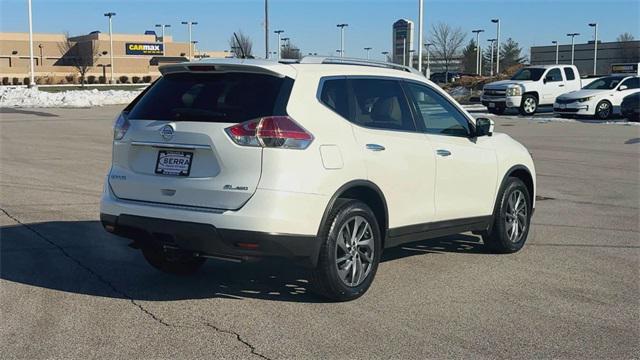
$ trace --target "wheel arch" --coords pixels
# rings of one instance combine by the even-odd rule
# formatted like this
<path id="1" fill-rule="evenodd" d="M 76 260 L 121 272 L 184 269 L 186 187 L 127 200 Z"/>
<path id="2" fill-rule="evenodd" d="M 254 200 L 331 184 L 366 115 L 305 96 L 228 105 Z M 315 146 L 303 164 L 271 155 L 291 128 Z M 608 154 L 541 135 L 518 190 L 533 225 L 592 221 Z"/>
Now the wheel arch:
<path id="1" fill-rule="evenodd" d="M 378 222 L 382 236 L 382 248 L 384 248 L 384 243 L 387 237 L 388 223 L 388 209 L 386 199 L 382 191 L 377 185 L 370 181 L 366 180 L 353 180 L 346 183 L 339 188 L 330 199 L 325 209 L 318 229 L 317 236 L 320 236 L 322 230 L 326 224 L 331 211 L 337 203 L 339 199 L 356 199 L 362 201 L 370 207 L 374 213 Z"/>
<path id="2" fill-rule="evenodd" d="M 535 184 L 531 172 L 527 166 L 520 164 L 513 166 L 506 171 L 503 177 L 497 192 L 496 200 L 495 198 L 494 203 L 494 215 L 498 206 L 498 201 L 501 195 L 505 185 L 509 177 L 514 177 L 518 178 L 524 182 L 527 187 L 529 193 L 531 204 L 533 205 L 535 201 Z"/>
<path id="3" fill-rule="evenodd" d="M 534 90 L 535 91 L 527 91 L 522 94 L 522 96 L 528 95 L 532 95 L 536 97 L 538 101 L 540 101 L 540 97 L 538 92 Z"/>

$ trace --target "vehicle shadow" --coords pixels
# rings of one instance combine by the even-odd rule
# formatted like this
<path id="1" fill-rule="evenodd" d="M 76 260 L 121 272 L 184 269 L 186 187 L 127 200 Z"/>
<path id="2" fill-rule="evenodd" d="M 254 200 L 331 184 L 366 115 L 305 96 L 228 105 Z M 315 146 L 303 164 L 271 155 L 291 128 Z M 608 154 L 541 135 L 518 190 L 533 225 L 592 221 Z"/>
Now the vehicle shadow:
<path id="1" fill-rule="evenodd" d="M 213 260 L 209 260 L 198 273 L 191 276 L 175 276 L 159 272 L 146 263 L 140 252 L 129 247 L 129 241 L 106 233 L 98 221 L 81 221 L 61 222 L 57 221 L 0 227 L 0 276 L 2 280 L 65 292 L 96 296 L 149 301 L 166 301 L 219 298 L 238 299 L 254 298 L 274 301 L 323 303 L 327 300 L 310 292 L 313 285 L 309 279 L 309 270 L 292 264 L 284 260 L 270 259 L 254 263 L 239 264 Z M 382 261 L 392 261 L 408 257 L 441 253 L 482 253 L 483 245 L 477 237 L 465 235 L 457 235 L 407 244 L 401 247 L 385 250 Z"/>
<path id="2" fill-rule="evenodd" d="M 0 114 L 18 114 L 31 115 L 43 117 L 59 117 L 59 115 L 47 112 L 40 111 L 30 110 L 15 108 L 0 108 Z"/>

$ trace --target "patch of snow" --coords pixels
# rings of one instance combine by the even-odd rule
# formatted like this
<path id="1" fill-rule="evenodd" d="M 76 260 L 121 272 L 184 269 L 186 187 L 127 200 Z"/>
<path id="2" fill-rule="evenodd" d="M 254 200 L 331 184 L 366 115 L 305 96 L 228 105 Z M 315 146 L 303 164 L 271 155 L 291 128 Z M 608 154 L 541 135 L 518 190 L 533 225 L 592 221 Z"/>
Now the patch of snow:
<path id="1" fill-rule="evenodd" d="M 71 90 L 53 93 L 51 92 L 40 91 L 35 88 L 15 87 L 0 87 L 0 108 L 5 107 L 70 107 L 75 108 L 122 104 L 129 104 L 140 92 L 140 90 L 112 90 L 100 91 L 96 89 L 90 90 Z"/>
<path id="2" fill-rule="evenodd" d="M 449 94 L 453 97 L 462 97 L 470 95 L 471 93 L 470 89 L 468 89 L 462 86 L 458 86 L 453 88 L 449 91 Z"/>

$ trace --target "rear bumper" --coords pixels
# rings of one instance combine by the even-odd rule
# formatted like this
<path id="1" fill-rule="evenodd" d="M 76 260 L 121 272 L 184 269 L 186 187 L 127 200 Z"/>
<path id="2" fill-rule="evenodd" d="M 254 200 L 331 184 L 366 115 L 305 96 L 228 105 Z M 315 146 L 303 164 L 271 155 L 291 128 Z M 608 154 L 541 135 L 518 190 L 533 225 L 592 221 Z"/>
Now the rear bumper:
<path id="1" fill-rule="evenodd" d="M 239 261 L 244 261 L 267 257 L 281 257 L 290 259 L 308 266 L 315 266 L 321 243 L 316 236 L 271 233 L 217 228 L 210 224 L 171 220 L 124 214 L 118 216 L 101 213 L 100 218 L 102 223 L 106 230 L 116 235 L 131 239 L 141 246 L 159 246 L 164 248 L 177 249 L 196 253 L 201 256 L 207 256 Z"/>
<path id="2" fill-rule="evenodd" d="M 317 234 L 323 214 L 329 201 L 329 197 L 323 195 L 258 189 L 247 203 L 240 210 L 199 209 L 119 199 L 114 195 L 106 181 L 101 201 L 100 210 L 102 223 L 107 230 L 118 235 L 138 241 L 149 241 L 155 244 L 171 246 L 205 255 L 244 260 L 262 257 L 279 257 L 294 258 L 315 266 L 320 246 Z"/>

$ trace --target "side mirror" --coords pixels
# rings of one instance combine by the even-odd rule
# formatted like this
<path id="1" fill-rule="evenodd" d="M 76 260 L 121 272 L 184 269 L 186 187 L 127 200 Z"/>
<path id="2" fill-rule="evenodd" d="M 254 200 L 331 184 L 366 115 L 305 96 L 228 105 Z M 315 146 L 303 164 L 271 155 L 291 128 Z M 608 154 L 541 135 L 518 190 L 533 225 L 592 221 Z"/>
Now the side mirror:
<path id="1" fill-rule="evenodd" d="M 485 136 L 492 136 L 492 135 L 494 131 L 494 121 L 490 119 L 486 118 L 477 118 L 476 121 L 476 127 L 475 133 L 476 137 Z"/>
<path id="2" fill-rule="evenodd" d="M 628 86 L 626 85 L 622 85 L 617 89 L 620 91 L 627 90 L 628 88 Z"/>
<path id="3" fill-rule="evenodd" d="M 545 85 L 548 81 L 548 79 L 546 76 L 543 80 L 543 82 Z"/>

